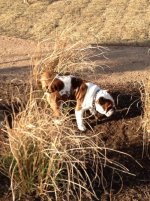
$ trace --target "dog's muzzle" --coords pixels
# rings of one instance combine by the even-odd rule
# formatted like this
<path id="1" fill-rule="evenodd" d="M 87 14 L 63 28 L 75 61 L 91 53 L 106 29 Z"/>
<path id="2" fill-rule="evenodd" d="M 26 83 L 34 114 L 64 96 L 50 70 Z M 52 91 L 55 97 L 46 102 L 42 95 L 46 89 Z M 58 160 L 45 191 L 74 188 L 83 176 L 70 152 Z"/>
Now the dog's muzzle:
<path id="1" fill-rule="evenodd" d="M 117 109 L 113 108 L 111 109 L 107 112 L 106 113 L 105 115 L 108 117 L 112 116 L 115 112 L 116 110 Z"/>

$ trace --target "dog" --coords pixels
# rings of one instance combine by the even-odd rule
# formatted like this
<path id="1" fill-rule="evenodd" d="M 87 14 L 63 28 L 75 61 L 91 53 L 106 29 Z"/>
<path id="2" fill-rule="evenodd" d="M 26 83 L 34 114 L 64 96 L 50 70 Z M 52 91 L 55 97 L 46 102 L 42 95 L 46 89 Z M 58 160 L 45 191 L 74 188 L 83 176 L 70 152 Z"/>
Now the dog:
<path id="1" fill-rule="evenodd" d="M 112 97 L 108 91 L 100 88 L 100 87 L 93 83 L 72 75 L 61 75 L 57 74 L 54 76 L 52 76 L 51 71 L 47 70 L 46 71 L 42 73 L 40 80 L 45 96 L 53 111 L 55 117 L 59 117 L 60 115 L 60 110 L 62 102 L 69 100 L 75 100 L 76 102 L 75 111 L 75 115 L 78 128 L 81 131 L 85 131 L 86 129 L 83 119 L 83 115 L 86 110 L 90 111 L 92 115 L 95 115 L 96 113 L 97 112 L 108 117 L 112 116 L 114 114 L 115 110 L 115 105 L 113 97 Z"/>

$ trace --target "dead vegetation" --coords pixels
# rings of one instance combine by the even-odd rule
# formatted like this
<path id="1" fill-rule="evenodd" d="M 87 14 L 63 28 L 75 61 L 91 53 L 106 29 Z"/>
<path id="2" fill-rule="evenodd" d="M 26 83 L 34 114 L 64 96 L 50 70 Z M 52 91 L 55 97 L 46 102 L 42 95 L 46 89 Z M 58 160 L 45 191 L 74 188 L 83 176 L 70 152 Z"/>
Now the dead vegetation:
<path id="1" fill-rule="evenodd" d="M 149 157 L 149 153 L 150 137 L 150 76 L 147 81 L 147 83 L 146 81 L 143 85 L 144 91 L 143 95 L 144 109 L 143 125 L 144 130 L 143 139 L 143 141 L 144 151 L 142 152 L 146 151 L 146 153 Z"/>
<path id="2" fill-rule="evenodd" d="M 34 91 L 33 86 L 27 91 L 29 100 L 26 104 L 26 108 L 15 117 L 12 130 L 7 123 L 3 126 L 0 142 L 0 171 L 5 175 L 10 178 L 11 184 L 12 200 L 29 195 L 47 200 L 91 200 L 98 197 L 95 187 L 102 189 L 106 194 L 107 182 L 104 173 L 104 168 L 107 167 L 118 175 L 121 185 L 118 192 L 123 189 L 123 181 L 120 172 L 135 176 L 127 166 L 109 156 L 110 151 L 121 155 L 121 159 L 127 157 L 126 161 L 131 166 L 135 166 L 135 159 L 125 152 L 106 147 L 106 141 L 111 138 L 110 144 L 116 146 L 117 142 L 120 146 L 125 145 L 128 149 L 132 148 L 134 153 L 142 150 L 133 145 L 129 146 L 128 140 L 133 137 L 135 142 L 138 137 L 139 123 L 136 129 L 131 129 L 128 133 L 128 126 L 136 127 L 135 121 L 131 119 L 111 122 L 107 122 L 108 126 L 103 124 L 103 130 L 107 134 L 101 133 L 102 127 L 98 127 L 95 131 L 91 128 L 90 132 L 86 134 L 82 134 L 77 131 L 74 121 L 74 116 L 68 116 L 69 109 L 65 107 L 65 112 L 62 118 L 62 125 L 56 124 L 53 120 L 50 109 L 46 102 L 39 96 L 39 91 Z M 59 57 L 59 61 L 56 72 L 69 72 L 77 74 L 87 70 L 92 73 L 96 65 L 92 60 L 90 49 L 95 49 L 92 46 L 87 48 L 87 43 L 122 43 L 149 44 L 150 39 L 149 26 L 150 5 L 148 0 L 133 0 L 129 1 L 125 0 L 120 1 L 114 0 L 100 0 L 66 1 L 30 0 L 26 1 L 20 0 L 0 0 L 0 33 L 4 35 L 37 40 L 41 40 L 50 36 L 54 39 L 50 46 L 53 47 L 48 54 L 44 55 L 39 53 L 38 58 L 33 59 L 34 66 L 33 70 L 33 74 L 37 81 L 42 70 L 46 68 L 50 68 L 54 61 Z M 145 103 L 144 116 L 144 149 L 148 154 L 149 142 L 149 91 L 149 82 L 145 84 L 145 90 L 143 94 Z M 96 46 L 98 51 L 96 56 L 101 55 L 105 57 L 107 50 L 102 47 Z M 56 34 L 64 31 L 64 36 L 71 35 L 71 39 L 55 38 Z M 148 185 L 143 187 L 146 199 L 149 200 Z M 134 201 L 136 193 L 138 192 L 129 186 Z M 143 180 L 148 181 L 149 170 L 147 165 L 147 174 Z M 12 87 L 5 96 L 12 96 Z M 112 199 L 111 189 L 107 199 Z M 113 173 L 111 180 L 110 190 L 113 185 Z M 124 200 L 124 195 L 120 198 L 119 196 L 118 200 Z M 120 127 L 119 134 L 117 132 L 116 127 Z M 128 194 L 129 190 L 126 194 L 126 200 L 129 199 Z M 141 192 L 141 200 L 144 197 Z M 108 132 L 107 128 L 113 129 Z M 126 114 L 130 111 L 129 107 Z M 118 125 L 113 127 L 111 124 Z M 145 164 L 148 163 L 147 157 Z M 126 184 L 129 185 L 130 181 Z"/>
<path id="3" fill-rule="evenodd" d="M 13 199 L 20 198 L 23 196 L 32 195 L 51 200 L 54 198 L 56 200 L 62 199 L 69 200 L 83 200 L 87 195 L 89 200 L 93 200 L 93 197 L 97 197 L 94 187 L 96 183 L 105 189 L 105 178 L 103 178 L 103 167 L 109 167 L 115 169 L 115 171 L 123 172 L 132 175 L 124 165 L 113 160 L 106 155 L 109 148 L 106 147 L 101 139 L 101 133 L 92 132 L 92 135 L 85 135 L 78 132 L 73 122 L 71 121 L 75 118 L 67 115 L 62 116 L 62 125 L 57 125 L 51 116 L 51 112 L 47 104 L 41 107 L 42 102 L 38 104 L 36 99 L 30 97 L 30 100 L 27 105 L 25 110 L 16 117 L 13 123 L 13 130 L 6 126 L 4 131 L 7 132 L 8 138 L 2 145 L 0 167 L 1 171 L 11 179 L 11 188 Z M 112 152 L 117 152 L 130 158 L 134 161 L 134 159 L 128 154 L 110 149 Z"/>
<path id="4" fill-rule="evenodd" d="M 96 132 L 90 127 L 91 131 L 88 135 L 78 132 L 74 123 L 74 115 L 68 115 L 69 109 L 66 107 L 64 114 L 62 116 L 62 124 L 60 125 L 56 124 L 51 114 L 51 110 L 45 101 L 41 97 L 37 96 L 38 92 L 33 90 L 32 84 L 31 86 L 25 109 L 16 116 L 13 122 L 13 127 L 11 130 L 6 122 L 3 131 L 7 136 L 9 138 L 4 138 L 1 142 L 1 151 L 0 168 L 1 172 L 9 177 L 11 181 L 11 188 L 13 201 L 18 198 L 28 195 L 48 200 L 83 200 L 87 198 L 90 200 L 97 198 L 97 194 L 95 190 L 95 185 L 98 186 L 105 191 L 105 186 L 107 182 L 103 172 L 104 167 L 107 167 L 118 173 L 119 176 L 121 172 L 134 176 L 126 166 L 110 157 L 107 155 L 108 151 L 119 154 L 128 158 L 140 165 L 132 156 L 124 152 L 115 150 L 107 147 L 101 138 L 101 132 Z M 87 68 L 86 61 L 87 60 L 89 64 L 90 52 L 86 53 L 86 48 L 85 43 L 70 43 L 67 39 L 63 40 L 59 40 L 57 39 L 52 52 L 44 58 L 37 60 L 34 68 L 33 69 L 33 74 L 39 75 L 42 70 L 49 67 L 58 56 L 60 59 L 56 70 L 59 72 L 64 72 L 68 71 L 72 72 L 81 71 Z M 99 50 L 100 54 L 104 54 L 102 46 Z M 91 61 L 92 70 L 93 66 Z"/>
<path id="5" fill-rule="evenodd" d="M 51 0 L 27 0 L 28 4 L 23 2 L 23 0 L 9 0 L 9 2 L 4 0 L 0 0 L 0 8 L 1 12 L 0 17 L 0 32 L 2 35 L 13 36 L 21 38 L 28 39 L 40 40 L 46 37 L 55 36 L 55 32 L 61 32 L 72 26 L 74 27 L 72 31 L 72 38 L 77 41 L 84 40 L 89 43 L 94 43 L 125 44 L 131 43 L 138 44 L 149 44 L 150 39 L 149 26 L 150 5 L 148 0 L 130 0 L 132 1 L 124 0 L 120 1 L 114 0 L 105 0 L 107 1 L 99 0 L 85 0 L 81 1 L 77 0 L 72 1 L 66 0 L 61 1 Z"/>
<path id="6" fill-rule="evenodd" d="M 32 72 L 32 76 L 34 83 L 38 83 L 40 76 L 42 72 L 48 69 L 49 71 L 53 71 L 56 73 L 63 74 L 67 74 L 67 73 L 75 75 L 82 77 L 83 76 L 83 72 L 89 72 L 90 74 L 94 73 L 95 69 L 97 66 L 96 62 L 92 59 L 95 57 L 100 57 L 104 59 L 105 60 L 107 59 L 106 54 L 109 50 L 107 47 L 104 47 L 99 45 L 91 46 L 81 40 L 82 41 L 74 42 L 71 37 L 66 37 L 66 33 L 70 32 L 73 29 L 65 31 L 60 35 L 58 34 L 55 35 L 55 39 L 51 38 L 48 39 L 38 43 L 37 50 L 35 50 L 39 53 L 34 56 L 34 54 L 32 60 L 33 65 Z M 53 47 L 45 54 L 42 53 L 42 45 L 46 42 L 48 43 L 50 47 Z M 104 68 L 100 65 L 98 65 L 99 68 Z M 93 52 L 95 52 L 94 54 L 93 56 Z"/>
<path id="7" fill-rule="evenodd" d="M 150 79 L 149 77 L 147 83 L 146 88 L 146 92 L 145 107 L 145 116 L 147 121 L 146 122 L 146 126 L 147 124 L 146 129 L 149 134 L 150 134 Z"/>

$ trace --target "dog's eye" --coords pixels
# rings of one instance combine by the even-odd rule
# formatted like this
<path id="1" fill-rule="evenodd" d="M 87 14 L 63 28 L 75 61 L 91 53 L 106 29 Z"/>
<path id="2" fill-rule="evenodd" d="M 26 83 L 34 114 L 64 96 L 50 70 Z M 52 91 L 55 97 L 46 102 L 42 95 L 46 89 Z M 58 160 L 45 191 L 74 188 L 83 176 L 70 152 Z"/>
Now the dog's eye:
<path id="1" fill-rule="evenodd" d="M 99 103 L 100 105 L 104 105 L 106 103 L 106 99 L 104 97 L 100 97 L 99 99 Z"/>

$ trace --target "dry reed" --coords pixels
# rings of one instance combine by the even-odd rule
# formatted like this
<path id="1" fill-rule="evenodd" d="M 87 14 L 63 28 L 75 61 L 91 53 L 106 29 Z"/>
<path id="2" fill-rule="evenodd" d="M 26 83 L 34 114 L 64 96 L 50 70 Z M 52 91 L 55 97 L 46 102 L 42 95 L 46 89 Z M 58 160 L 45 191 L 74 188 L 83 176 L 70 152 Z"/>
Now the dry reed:
<path id="1" fill-rule="evenodd" d="M 55 36 L 55 40 L 50 38 L 44 41 L 44 40 L 38 44 L 36 53 L 37 52 L 39 52 L 39 54 L 35 56 L 33 56 L 33 75 L 34 79 L 38 80 L 42 72 L 46 69 L 52 70 L 54 68 L 55 72 L 60 73 L 68 73 L 76 75 L 80 75 L 82 78 L 82 72 L 86 72 L 93 73 L 96 67 L 103 68 L 105 67 L 103 66 L 97 66 L 97 65 L 93 58 L 96 57 L 100 57 L 106 59 L 107 59 L 106 54 L 109 50 L 108 48 L 104 47 L 98 45 L 92 46 L 87 45 L 85 42 L 81 41 L 74 43 L 70 37 L 64 37 L 66 31 L 59 36 Z M 44 43 L 45 45 L 45 43 L 49 44 L 50 48 L 48 53 L 43 53 L 41 48 Z"/>
<path id="2" fill-rule="evenodd" d="M 146 152 L 146 154 L 149 155 L 149 151 L 150 137 L 150 76 L 147 81 L 143 83 L 144 92 L 142 94 L 144 109 L 143 125 L 144 132 L 143 137 L 143 155 L 145 150 Z"/>
<path id="3" fill-rule="evenodd" d="M 31 85 L 31 89 L 29 99 L 24 110 L 15 117 L 13 123 L 13 127 L 11 130 L 6 124 L 5 128 L 8 138 L 3 144 L 3 148 L 1 152 L 1 156 L 0 167 L 1 171 L 10 177 L 11 181 L 11 188 L 14 201 L 24 195 L 32 195 L 40 197 L 47 200 L 76 200 L 80 201 L 88 195 L 88 198 L 92 200 L 97 197 L 94 187 L 95 183 L 102 186 L 105 190 L 105 179 L 103 175 L 103 167 L 109 167 L 116 171 L 131 174 L 129 170 L 123 165 L 116 161 L 112 160 L 107 155 L 107 151 L 117 152 L 117 151 L 106 148 L 101 138 L 101 133 L 95 133 L 93 129 L 89 135 L 78 132 L 75 124 L 74 123 L 74 115 L 70 116 L 67 108 L 66 111 L 61 118 L 61 125 L 56 124 L 51 114 L 51 110 L 48 105 L 43 99 L 35 97 L 35 91 Z M 87 68 L 87 64 L 91 66 L 91 71 L 94 65 L 90 56 L 91 54 L 84 43 L 79 43 L 73 44 L 67 39 L 63 40 L 57 38 L 57 43 L 54 43 L 53 50 L 48 54 L 37 61 L 33 69 L 33 75 L 38 78 L 41 72 L 46 68 L 50 68 L 54 63 L 55 59 L 60 58 L 55 70 L 58 72 L 74 72 L 81 71 Z M 98 50 L 97 55 L 104 53 L 104 49 L 101 46 Z M 134 159 L 128 154 L 118 151 L 118 153 Z"/>
<path id="4" fill-rule="evenodd" d="M 121 164 L 107 157 L 107 150 L 111 150 L 105 147 L 101 139 L 101 133 L 94 133 L 94 131 L 89 135 L 82 134 L 77 131 L 73 123 L 74 116 L 71 117 L 65 114 L 62 118 L 62 124 L 60 125 L 55 124 L 51 115 L 51 111 L 47 104 L 41 107 L 42 102 L 37 104 L 37 100 L 31 98 L 25 110 L 20 113 L 14 120 L 13 129 L 6 127 L 9 141 L 4 145 L 2 156 L 2 167 L 5 174 L 8 174 L 11 179 L 11 187 L 13 198 L 20 197 L 24 195 L 30 195 L 39 196 L 48 200 L 52 200 L 53 198 L 56 200 L 62 199 L 67 200 L 80 200 L 87 195 L 91 197 L 91 201 L 95 196 L 97 198 L 94 187 L 94 182 L 99 181 L 99 185 L 101 185 L 105 188 L 102 168 L 105 166 L 112 168 L 116 171 L 123 172 L 131 174 L 127 168 Z M 118 152 L 124 155 L 125 153 Z"/>

